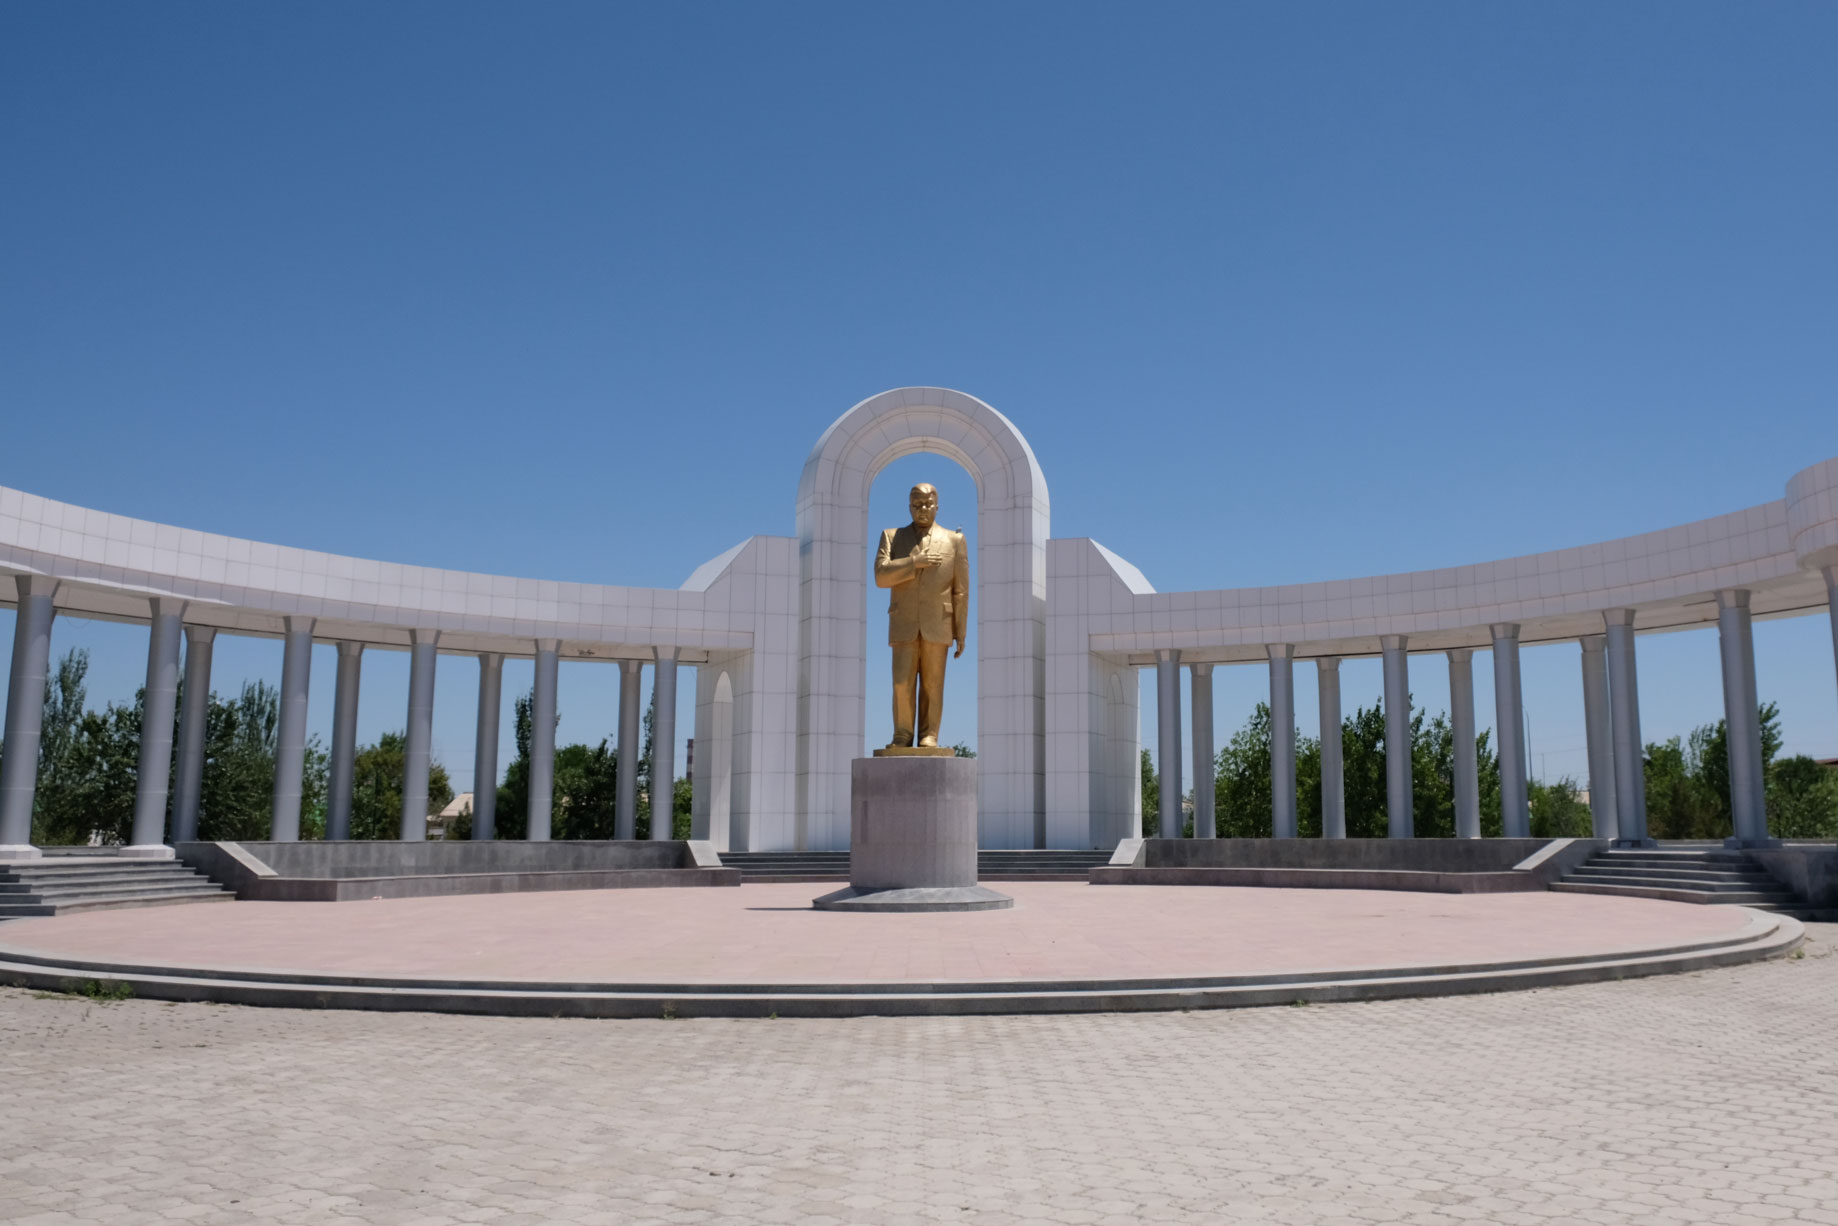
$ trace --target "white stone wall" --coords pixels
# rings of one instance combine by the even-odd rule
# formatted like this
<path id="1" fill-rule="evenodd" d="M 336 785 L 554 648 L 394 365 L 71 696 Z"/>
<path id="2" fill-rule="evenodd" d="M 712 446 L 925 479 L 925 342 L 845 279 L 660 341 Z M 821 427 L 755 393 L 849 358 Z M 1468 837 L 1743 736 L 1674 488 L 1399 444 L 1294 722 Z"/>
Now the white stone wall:
<path id="1" fill-rule="evenodd" d="M 873 478 L 889 461 L 921 451 L 945 455 L 965 467 L 978 488 L 978 548 L 974 564 L 970 638 L 978 663 L 978 733 L 980 812 L 982 845 L 1002 848 L 1033 847 L 1045 840 L 1045 662 L 1046 548 L 1050 515 L 1045 482 L 1031 451 L 1009 420 L 979 400 L 947 389 L 909 388 L 872 397 L 843 414 L 821 437 L 806 463 L 798 490 L 799 614 L 797 845 L 818 850 L 848 845 L 850 761 L 865 753 L 866 588 L 869 569 L 867 499 Z"/>
<path id="2" fill-rule="evenodd" d="M 57 608 L 87 616 L 147 622 L 152 600 L 184 600 L 186 622 L 278 637 L 284 618 L 313 617 L 315 639 L 405 648 L 414 634 L 439 630 L 441 652 L 532 656 L 536 639 L 560 639 L 563 661 L 651 659 L 654 646 L 673 647 L 699 671 L 695 699 L 698 819 L 712 834 L 707 774 L 718 762 L 713 698 L 724 675 L 732 695 L 728 846 L 736 851 L 847 846 L 849 762 L 864 752 L 869 486 L 882 467 L 905 454 L 934 452 L 962 464 L 977 484 L 979 526 L 970 633 L 977 652 L 981 838 L 985 847 L 1103 847 L 1139 832 L 1137 672 L 1159 648 L 1181 648 L 1184 662 L 1264 661 L 1268 644 L 1295 644 L 1297 658 L 1377 655 L 1381 635 L 1406 635 L 1411 652 L 1490 646 L 1490 623 L 1519 623 L 1524 644 L 1601 634 L 1605 610 L 1631 609 L 1642 632 L 1714 624 L 1718 590 L 1745 589 L 1756 617 L 1824 612 L 1829 599 L 1820 567 L 1838 566 L 1838 458 L 1795 473 L 1782 500 L 1654 532 L 1563 550 L 1442 569 L 1305 584 L 1157 593 L 1134 566 L 1090 540 L 1050 540 L 1047 486 L 1031 451 L 1012 423 L 980 400 L 940 388 L 906 388 L 871 398 L 845 413 L 821 437 L 804 467 L 797 494 L 797 537 L 754 536 L 701 566 L 679 590 L 568 583 L 417 567 L 284 547 L 123 517 L 0 488 L 0 575 L 55 578 Z"/>

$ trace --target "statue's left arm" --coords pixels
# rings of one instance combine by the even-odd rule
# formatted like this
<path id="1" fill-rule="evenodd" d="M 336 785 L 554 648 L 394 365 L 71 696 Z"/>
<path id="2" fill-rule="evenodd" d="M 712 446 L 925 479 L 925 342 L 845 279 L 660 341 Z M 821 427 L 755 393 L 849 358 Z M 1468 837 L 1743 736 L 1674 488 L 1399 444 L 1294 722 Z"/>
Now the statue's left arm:
<path id="1" fill-rule="evenodd" d="M 965 648 L 968 604 L 969 559 L 965 539 L 962 533 L 955 533 L 956 559 L 953 576 L 954 637 L 956 641 L 956 656 L 961 657 Z"/>

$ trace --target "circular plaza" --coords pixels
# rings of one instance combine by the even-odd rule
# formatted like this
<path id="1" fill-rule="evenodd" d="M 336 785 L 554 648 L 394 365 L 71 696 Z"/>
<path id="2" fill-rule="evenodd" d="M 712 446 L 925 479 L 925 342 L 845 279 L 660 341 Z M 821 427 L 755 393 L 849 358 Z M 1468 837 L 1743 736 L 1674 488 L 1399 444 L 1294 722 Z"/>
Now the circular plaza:
<path id="1" fill-rule="evenodd" d="M 1003 882 L 1016 907 L 998 912 L 859 915 L 813 910 L 809 883 L 752 884 L 732 889 L 614 889 L 317 903 L 255 902 L 90 913 L 19 921 L 0 930 L 0 971 L 15 983 L 67 991 L 100 982 L 149 998 L 320 1007 L 582 1017 L 800 1016 L 1173 1010 L 1462 994 L 1530 988 L 1694 970 L 1783 955 L 1798 947 L 1804 929 L 1796 920 L 1751 909 L 1560 893 L 1448 894 L 1369 890 L 1191 888 L 1044 882 Z"/>

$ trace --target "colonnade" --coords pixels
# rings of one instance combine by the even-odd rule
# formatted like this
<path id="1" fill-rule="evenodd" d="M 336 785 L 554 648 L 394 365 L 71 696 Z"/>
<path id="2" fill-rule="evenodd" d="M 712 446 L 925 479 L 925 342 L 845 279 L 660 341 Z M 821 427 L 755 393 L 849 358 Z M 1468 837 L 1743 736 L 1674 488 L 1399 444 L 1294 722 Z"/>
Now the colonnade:
<path id="1" fill-rule="evenodd" d="M 1579 639 L 1593 834 L 1621 846 L 1649 846 L 1635 648 L 1636 611 L 1622 607 L 1602 612 L 1603 633 Z M 1768 835 L 1749 590 L 1732 588 L 1716 592 L 1734 832 L 1728 843 L 1741 848 L 1777 845 Z M 1495 694 L 1495 734 L 1501 781 L 1502 833 L 1507 838 L 1529 838 L 1528 770 L 1519 655 L 1520 625 L 1502 622 L 1490 626 Z M 1404 635 L 1382 636 L 1388 836 L 1414 838 L 1408 637 Z M 1297 644 L 1267 644 L 1271 720 L 1272 834 L 1279 838 L 1297 837 L 1293 666 Z M 1478 838 L 1481 834 L 1472 669 L 1473 647 L 1446 649 L 1450 688 L 1456 838 Z M 1156 651 L 1159 757 L 1158 837 L 1183 837 L 1180 685 L 1181 649 L 1163 648 Z M 1322 837 L 1346 838 L 1339 666 L 1342 656 L 1315 656 L 1320 710 Z M 1214 837 L 1212 663 L 1190 662 L 1194 768 L 1194 837 Z M 1823 568 L 1836 662 L 1838 658 L 1838 566 Z"/>
<path id="2" fill-rule="evenodd" d="M 184 623 L 185 601 L 161 597 L 149 601 L 149 648 L 131 843 L 121 853 L 139 858 L 171 858 L 173 844 L 197 839 L 201 799 L 215 627 Z M 0 861 L 37 858 L 31 831 L 57 581 L 37 575 L 17 578 L 18 601 L 0 766 Z M 292 615 L 283 619 L 283 655 L 270 835 L 275 842 L 299 840 L 315 618 Z M 418 841 L 426 837 L 438 631 L 411 631 L 400 840 Z M 350 838 L 363 641 L 335 640 L 338 652 L 326 808 L 326 839 Z M 559 639 L 534 641 L 535 674 L 526 837 L 543 841 L 551 838 Z M 503 653 L 481 652 L 473 790 L 473 839 L 495 838 Z M 620 659 L 615 838 L 632 840 L 636 833 L 637 796 L 635 764 L 640 756 L 642 659 Z M 674 782 L 678 648 L 654 647 L 653 778 Z M 671 838 L 671 821 L 652 822 L 651 839 Z M 671 813 L 672 792 L 665 790 L 661 812 Z M 176 778 L 172 766 L 175 735 L 178 743 Z M 182 638 L 184 686 L 179 687 Z M 166 821 L 170 791 L 170 843 Z"/>

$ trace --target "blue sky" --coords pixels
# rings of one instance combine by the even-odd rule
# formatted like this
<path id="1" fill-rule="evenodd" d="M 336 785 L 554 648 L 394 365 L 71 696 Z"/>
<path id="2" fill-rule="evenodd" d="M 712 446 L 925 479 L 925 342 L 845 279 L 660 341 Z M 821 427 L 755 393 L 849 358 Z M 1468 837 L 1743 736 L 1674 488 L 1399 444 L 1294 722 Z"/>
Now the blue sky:
<path id="1" fill-rule="evenodd" d="M 929 5 L 7 4 L 0 14 L 0 484 L 131 515 L 361 556 L 522 575 L 665 586 L 748 534 L 790 534 L 798 468 L 822 428 L 867 394 L 918 382 L 969 390 L 1011 416 L 1035 447 L 1052 492 L 1055 535 L 1097 537 L 1167 590 L 1304 581 L 1469 562 L 1620 536 L 1778 498 L 1792 471 L 1838 452 L 1838 8 L 1668 4 Z M 1826 625 L 1802 618 L 1757 628 L 1760 691 L 1782 703 L 1789 749 L 1838 755 L 1838 698 Z M 1714 633 L 1642 639 L 1643 726 L 1659 738 L 1721 714 Z M 1573 648 L 1538 648 L 1524 657 L 1535 770 L 1580 770 L 1580 705 Z M 143 631 L 63 621 L 55 645 L 93 647 L 92 700 L 130 697 L 144 670 Z M 436 749 L 458 776 L 469 775 L 475 668 L 442 658 Z M 612 670 L 564 669 L 561 737 L 596 740 L 613 726 Z M 897 522 L 910 481 L 938 471 L 951 524 L 971 487 L 949 461 L 905 460 L 875 486 L 876 522 Z M 372 653 L 360 721 L 366 738 L 403 722 L 406 657 Z M 220 645 L 217 687 L 280 672 L 278 642 Z M 1264 691 L 1262 668 L 1218 678 L 1222 738 Z M 947 740 L 974 727 L 970 671 L 953 672 Z M 1447 677 L 1427 658 L 1412 670 L 1420 702 L 1445 706 Z M 1348 706 L 1378 695 L 1375 661 L 1346 666 Z M 329 726 L 331 649 L 315 667 L 314 728 Z M 871 655 L 870 735 L 885 708 L 884 657 Z M 1312 674 L 1302 668 L 1299 718 L 1312 722 Z"/>

